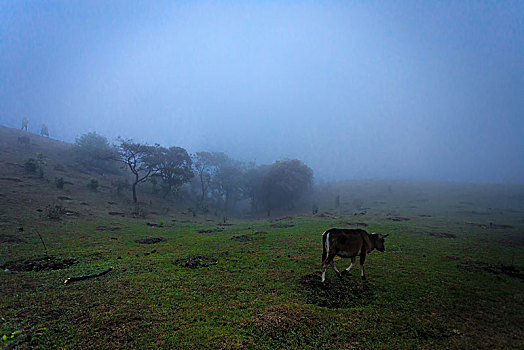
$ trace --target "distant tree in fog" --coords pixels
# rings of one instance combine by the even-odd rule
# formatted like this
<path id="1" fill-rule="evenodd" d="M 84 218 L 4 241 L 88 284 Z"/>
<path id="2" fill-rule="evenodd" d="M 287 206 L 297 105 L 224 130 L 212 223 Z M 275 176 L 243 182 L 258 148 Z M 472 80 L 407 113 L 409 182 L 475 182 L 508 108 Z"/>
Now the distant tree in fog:
<path id="1" fill-rule="evenodd" d="M 202 208 L 205 208 L 205 200 L 210 192 L 211 183 L 213 178 L 215 174 L 219 168 L 220 164 L 224 163 L 229 157 L 225 154 L 221 152 L 198 152 L 193 155 L 193 165 L 198 181 L 200 189 L 199 203 Z"/>
<path id="2" fill-rule="evenodd" d="M 186 150 L 183 148 L 174 146 L 167 149 L 162 147 L 159 150 L 160 153 L 159 158 L 159 173 L 165 185 L 166 189 L 164 194 L 164 198 L 175 189 L 190 181 L 194 176 L 192 168 L 192 161 Z"/>
<path id="3" fill-rule="evenodd" d="M 261 208 L 264 204 L 264 193 L 263 182 L 264 176 L 270 168 L 270 165 L 266 165 L 256 166 L 254 164 L 250 164 L 244 174 L 244 191 L 245 197 L 250 199 L 251 208 L 251 212 L 254 213 L 263 209 Z"/>
<path id="4" fill-rule="evenodd" d="M 80 166 L 87 168 L 96 168 L 96 169 L 114 173 L 118 172 L 118 168 L 114 161 L 117 157 L 118 152 L 116 148 L 111 146 L 108 141 L 107 138 L 94 132 L 93 131 L 76 138 L 75 143 L 71 150 L 74 161 Z"/>
<path id="5" fill-rule="evenodd" d="M 278 161 L 272 164 L 264 175 L 262 181 L 263 200 L 269 217 L 271 209 L 283 207 L 293 208 L 295 201 L 298 199 L 312 187 L 313 179 L 313 171 L 305 164 L 299 160 L 294 159 Z"/>
<path id="6" fill-rule="evenodd" d="M 134 175 L 134 180 L 132 184 L 133 199 L 134 203 L 137 203 L 136 187 L 140 183 L 145 181 L 150 177 L 160 173 L 163 155 L 162 154 L 161 148 L 157 143 L 153 146 L 134 142 L 131 140 L 126 140 L 119 137 L 118 154 L 118 160 L 124 163 Z"/>
<path id="7" fill-rule="evenodd" d="M 217 163 L 217 168 L 212 179 L 211 185 L 216 198 L 217 202 L 223 202 L 223 208 L 226 213 L 232 203 L 242 198 L 245 180 L 244 175 L 244 170 L 240 162 L 227 158 L 220 158 L 221 161 Z"/>

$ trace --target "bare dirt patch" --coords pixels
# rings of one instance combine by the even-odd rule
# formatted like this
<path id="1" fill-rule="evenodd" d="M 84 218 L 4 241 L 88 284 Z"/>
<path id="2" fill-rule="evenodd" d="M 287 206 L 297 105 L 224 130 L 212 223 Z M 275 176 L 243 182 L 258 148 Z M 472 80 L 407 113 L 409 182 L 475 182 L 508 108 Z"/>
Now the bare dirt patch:
<path id="1" fill-rule="evenodd" d="M 481 262 L 467 262 L 461 265 L 457 266 L 467 271 L 472 272 L 478 272 L 483 271 L 495 274 L 504 274 L 510 277 L 519 279 L 524 281 L 524 273 L 520 271 L 517 267 L 513 265 L 497 264 L 492 264 Z"/>
<path id="2" fill-rule="evenodd" d="M 439 238 L 451 239 L 455 239 L 458 237 L 454 234 L 450 233 L 436 232 L 418 231 L 414 231 L 413 233 L 418 234 L 427 235 Z"/>
<path id="3" fill-rule="evenodd" d="M 0 243 L 21 243 L 26 241 L 18 237 L 6 234 L 0 234 Z"/>
<path id="4" fill-rule="evenodd" d="M 204 267 L 207 267 L 218 264 L 218 260 L 212 256 L 206 256 L 198 255 L 196 256 L 188 256 L 190 257 L 175 260 L 175 265 L 186 268 L 196 269 Z"/>
<path id="5" fill-rule="evenodd" d="M 219 232 L 223 232 L 224 228 L 222 227 L 220 227 L 215 229 L 201 230 L 197 230 L 197 233 L 210 233 Z"/>
<path id="6" fill-rule="evenodd" d="M 288 228 L 296 226 L 294 224 L 278 223 L 273 223 L 275 224 L 271 224 L 270 227 L 275 228 Z"/>
<path id="7" fill-rule="evenodd" d="M 299 280 L 300 288 L 308 302 L 315 305 L 330 308 L 348 308 L 360 305 L 365 305 L 372 302 L 374 294 L 369 282 L 357 282 L 347 278 L 340 279 L 336 277 L 327 280 L 322 284 L 320 273 L 304 275 Z"/>
<path id="8" fill-rule="evenodd" d="M 391 217 L 386 219 L 388 219 L 388 220 L 397 222 L 408 221 L 410 220 L 410 218 L 404 217 Z"/>
<path id="9" fill-rule="evenodd" d="M 315 334 L 319 332 L 318 327 L 313 327 L 321 322 L 321 318 L 316 314 L 304 307 L 296 306 L 290 306 L 282 305 L 269 308 L 258 312 L 250 323 L 256 336 L 274 339 L 279 339 L 287 345 L 291 347 L 301 346 L 308 347 L 312 345 L 306 340 L 315 339 Z M 300 339 L 292 339 L 294 334 L 301 334 Z M 295 344 L 298 340 L 299 344 Z"/>
<path id="10" fill-rule="evenodd" d="M 97 229 L 99 231 L 120 231 L 121 229 L 121 227 L 110 227 L 102 226 L 98 226 Z"/>
<path id="11" fill-rule="evenodd" d="M 65 259 L 57 258 L 53 256 L 45 256 L 39 258 L 16 260 L 5 263 L 2 267 L 4 269 L 8 269 L 14 271 L 40 271 L 53 270 L 64 269 L 69 267 L 77 263 L 77 261 L 73 259 Z"/>
<path id="12" fill-rule="evenodd" d="M 337 223 L 340 225 L 352 226 L 356 226 L 367 227 L 368 225 L 367 223 L 359 222 L 346 222 L 342 221 Z"/>
<path id="13" fill-rule="evenodd" d="M 167 239 L 163 237 L 149 237 L 147 238 L 135 240 L 136 243 L 143 244 L 154 244 L 167 241 Z"/>
<path id="14" fill-rule="evenodd" d="M 267 233 L 265 232 L 254 232 L 256 233 L 243 235 L 238 236 L 234 236 L 230 239 L 233 240 L 243 242 L 253 241 L 260 240 L 266 238 L 263 236 Z"/>
<path id="15" fill-rule="evenodd" d="M 23 181 L 17 178 L 5 177 L 1 177 L 0 180 L 8 181 L 17 182 L 21 182 Z"/>

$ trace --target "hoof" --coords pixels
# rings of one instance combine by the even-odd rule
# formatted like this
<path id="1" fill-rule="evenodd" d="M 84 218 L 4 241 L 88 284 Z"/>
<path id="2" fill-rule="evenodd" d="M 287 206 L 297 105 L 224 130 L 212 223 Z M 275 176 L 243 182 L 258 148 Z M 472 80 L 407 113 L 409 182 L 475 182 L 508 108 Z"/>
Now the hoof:
<path id="1" fill-rule="evenodd" d="M 366 281 L 364 280 L 366 280 L 366 276 L 362 276 L 362 280 Z"/>
<path id="2" fill-rule="evenodd" d="M 349 272 L 346 270 L 344 270 L 344 272 L 343 270 L 341 274 L 343 275 L 347 275 Z"/>

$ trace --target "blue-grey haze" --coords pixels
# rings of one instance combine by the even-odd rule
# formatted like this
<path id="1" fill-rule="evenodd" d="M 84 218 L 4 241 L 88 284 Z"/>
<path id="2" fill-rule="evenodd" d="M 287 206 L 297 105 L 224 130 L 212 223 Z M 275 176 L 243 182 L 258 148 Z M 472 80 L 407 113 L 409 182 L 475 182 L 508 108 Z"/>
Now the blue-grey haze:
<path id="1" fill-rule="evenodd" d="M 23 117 L 29 117 L 32 132 L 39 132 L 41 123 L 47 123 L 52 137 L 67 141 L 92 130 L 113 139 L 120 135 L 146 142 L 181 146 L 192 152 L 203 150 L 223 151 L 240 160 L 267 163 L 284 158 L 300 158 L 314 169 L 317 180 L 392 178 L 453 181 L 524 183 L 524 1 L 129 1 L 20 1 L 0 0 L 0 125 L 19 127 Z"/>

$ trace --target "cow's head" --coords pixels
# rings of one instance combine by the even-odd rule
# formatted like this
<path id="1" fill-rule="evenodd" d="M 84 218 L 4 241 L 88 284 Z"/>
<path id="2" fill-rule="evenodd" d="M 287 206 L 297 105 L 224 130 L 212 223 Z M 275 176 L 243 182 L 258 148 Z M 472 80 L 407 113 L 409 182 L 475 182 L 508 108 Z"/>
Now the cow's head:
<path id="1" fill-rule="evenodd" d="M 385 252 L 384 239 L 389 236 L 389 234 L 386 234 L 372 233 L 372 237 L 374 238 L 375 249 L 376 249 L 381 252 Z"/>

